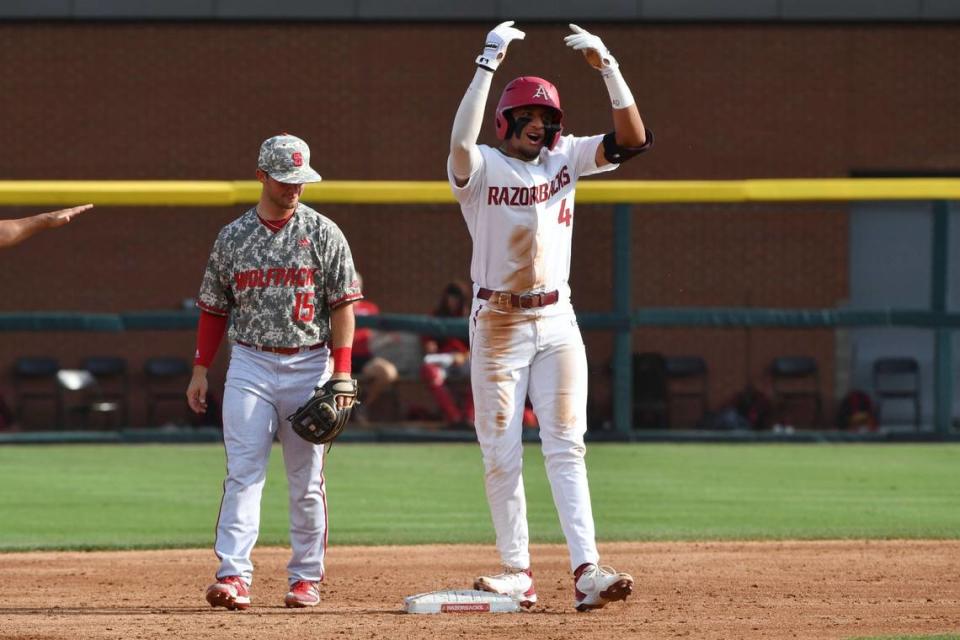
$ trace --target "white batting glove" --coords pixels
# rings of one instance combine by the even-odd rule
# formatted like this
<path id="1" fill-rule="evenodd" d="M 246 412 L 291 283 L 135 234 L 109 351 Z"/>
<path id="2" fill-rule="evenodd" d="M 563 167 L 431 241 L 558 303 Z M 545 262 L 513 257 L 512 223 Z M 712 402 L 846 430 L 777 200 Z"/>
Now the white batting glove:
<path id="1" fill-rule="evenodd" d="M 476 59 L 476 64 L 492 72 L 496 70 L 505 57 L 507 48 L 512 40 L 524 40 L 525 33 L 513 27 L 514 21 L 507 21 L 498 25 L 488 33 L 483 51 Z"/>
<path id="2" fill-rule="evenodd" d="M 591 66 L 605 74 L 618 68 L 619 64 L 598 36 L 592 34 L 574 24 L 569 24 L 570 28 L 574 33 L 564 38 L 566 45 L 574 49 L 581 51 Z"/>

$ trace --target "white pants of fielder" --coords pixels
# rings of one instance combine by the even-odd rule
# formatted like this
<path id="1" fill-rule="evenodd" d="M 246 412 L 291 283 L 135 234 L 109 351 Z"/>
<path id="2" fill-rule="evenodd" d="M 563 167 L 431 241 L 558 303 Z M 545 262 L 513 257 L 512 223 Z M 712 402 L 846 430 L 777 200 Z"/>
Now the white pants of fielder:
<path id="1" fill-rule="evenodd" d="M 322 581 L 327 533 L 327 509 L 323 474 L 324 448 L 305 441 L 295 433 L 286 417 L 295 411 L 312 393 L 315 385 L 324 383 L 330 376 L 328 369 L 329 351 L 325 348 L 288 355 L 264 352 L 234 344 L 226 380 L 223 407 L 223 426 L 227 465 L 227 473 L 217 525 L 215 551 L 221 562 L 217 572 L 217 579 L 235 574 L 251 584 L 253 571 L 251 553 L 259 533 L 261 497 L 274 436 L 278 436 L 281 444 L 289 491 L 290 537 L 292 556 L 287 566 L 290 583 L 297 580 Z"/>
<path id="2" fill-rule="evenodd" d="M 475 298 L 470 318 L 471 358 L 471 378 L 475 407 L 475 423 L 485 469 L 485 485 L 501 560 L 508 567 L 523 569 L 530 567 L 528 523 L 522 473 L 522 417 L 525 400 L 528 393 L 538 421 L 545 465 L 560 523 L 567 542 L 572 571 L 584 563 L 598 563 L 594 523 L 584 458 L 588 372 L 584 346 L 573 310 L 568 303 L 561 308 L 505 309 Z"/>

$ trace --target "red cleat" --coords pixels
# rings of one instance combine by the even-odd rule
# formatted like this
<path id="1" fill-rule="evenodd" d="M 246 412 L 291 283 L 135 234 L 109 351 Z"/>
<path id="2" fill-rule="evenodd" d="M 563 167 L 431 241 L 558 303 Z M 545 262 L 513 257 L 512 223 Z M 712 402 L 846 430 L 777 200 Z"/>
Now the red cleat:
<path id="1" fill-rule="evenodd" d="M 244 610 L 249 608 L 251 601 L 249 587 L 239 576 L 226 576 L 209 586 L 206 591 L 206 599 L 212 607 L 223 607 L 229 610 Z"/>

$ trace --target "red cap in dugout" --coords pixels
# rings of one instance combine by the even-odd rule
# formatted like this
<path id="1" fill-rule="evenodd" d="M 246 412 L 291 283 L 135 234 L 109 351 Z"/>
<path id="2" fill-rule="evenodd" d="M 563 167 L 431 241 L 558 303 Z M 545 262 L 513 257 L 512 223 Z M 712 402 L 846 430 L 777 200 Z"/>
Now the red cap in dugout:
<path id="1" fill-rule="evenodd" d="M 552 109 L 556 112 L 555 132 L 548 140 L 547 146 L 552 149 L 559 139 L 562 129 L 563 112 L 560 105 L 559 95 L 555 86 L 543 78 L 532 76 L 524 76 L 514 79 L 505 86 L 496 109 L 495 118 L 496 136 L 502 140 L 508 138 L 514 131 L 514 120 L 507 112 L 515 108 L 525 106 L 540 106 Z"/>
<path id="2" fill-rule="evenodd" d="M 323 178 L 310 167 L 310 151 L 307 143 L 298 137 L 287 134 L 283 134 L 269 138 L 263 142 L 259 151 L 258 168 L 267 173 L 270 177 L 279 182 L 289 184 L 301 184 L 319 182 Z"/>

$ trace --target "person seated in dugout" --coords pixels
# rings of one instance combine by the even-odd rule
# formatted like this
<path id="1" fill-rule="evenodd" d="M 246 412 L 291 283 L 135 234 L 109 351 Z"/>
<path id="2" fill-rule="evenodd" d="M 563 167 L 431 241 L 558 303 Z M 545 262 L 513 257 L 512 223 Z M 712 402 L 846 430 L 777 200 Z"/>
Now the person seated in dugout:
<path id="1" fill-rule="evenodd" d="M 457 337 L 422 336 L 424 357 L 421 369 L 421 377 L 441 412 L 444 420 L 452 426 L 471 425 L 474 419 L 472 394 L 469 384 L 461 385 L 462 391 L 458 399 L 448 383 L 452 381 L 469 381 L 469 346 L 467 340 Z M 465 317 L 469 314 L 471 298 L 465 284 L 454 281 L 446 285 L 432 314 L 435 317 L 448 318 Z"/>
<path id="2" fill-rule="evenodd" d="M 472 427 L 474 415 L 471 387 L 468 383 L 470 375 L 469 344 L 458 338 L 441 338 L 425 336 L 423 340 L 424 360 L 420 374 L 445 419 L 452 427 Z M 470 303 L 469 290 L 465 284 L 454 281 L 447 285 L 432 315 L 436 317 L 462 317 L 469 314 Z M 522 423 L 524 427 L 536 428 L 539 424 L 528 399 L 525 404 Z M 463 398 L 458 402 L 447 381 L 466 383 L 461 385 Z"/>
<path id="3" fill-rule="evenodd" d="M 361 424 L 367 423 L 370 408 L 376 401 L 398 378 L 398 370 L 394 363 L 383 357 L 374 354 L 371 344 L 374 332 L 371 328 L 357 327 L 354 332 L 352 352 L 352 370 L 359 373 L 360 404 L 353 409 L 352 415 L 354 420 Z M 355 316 L 373 316 L 381 313 L 378 305 L 368 299 L 363 299 L 353 304 Z M 362 277 L 358 274 L 361 284 L 362 289 Z"/>

